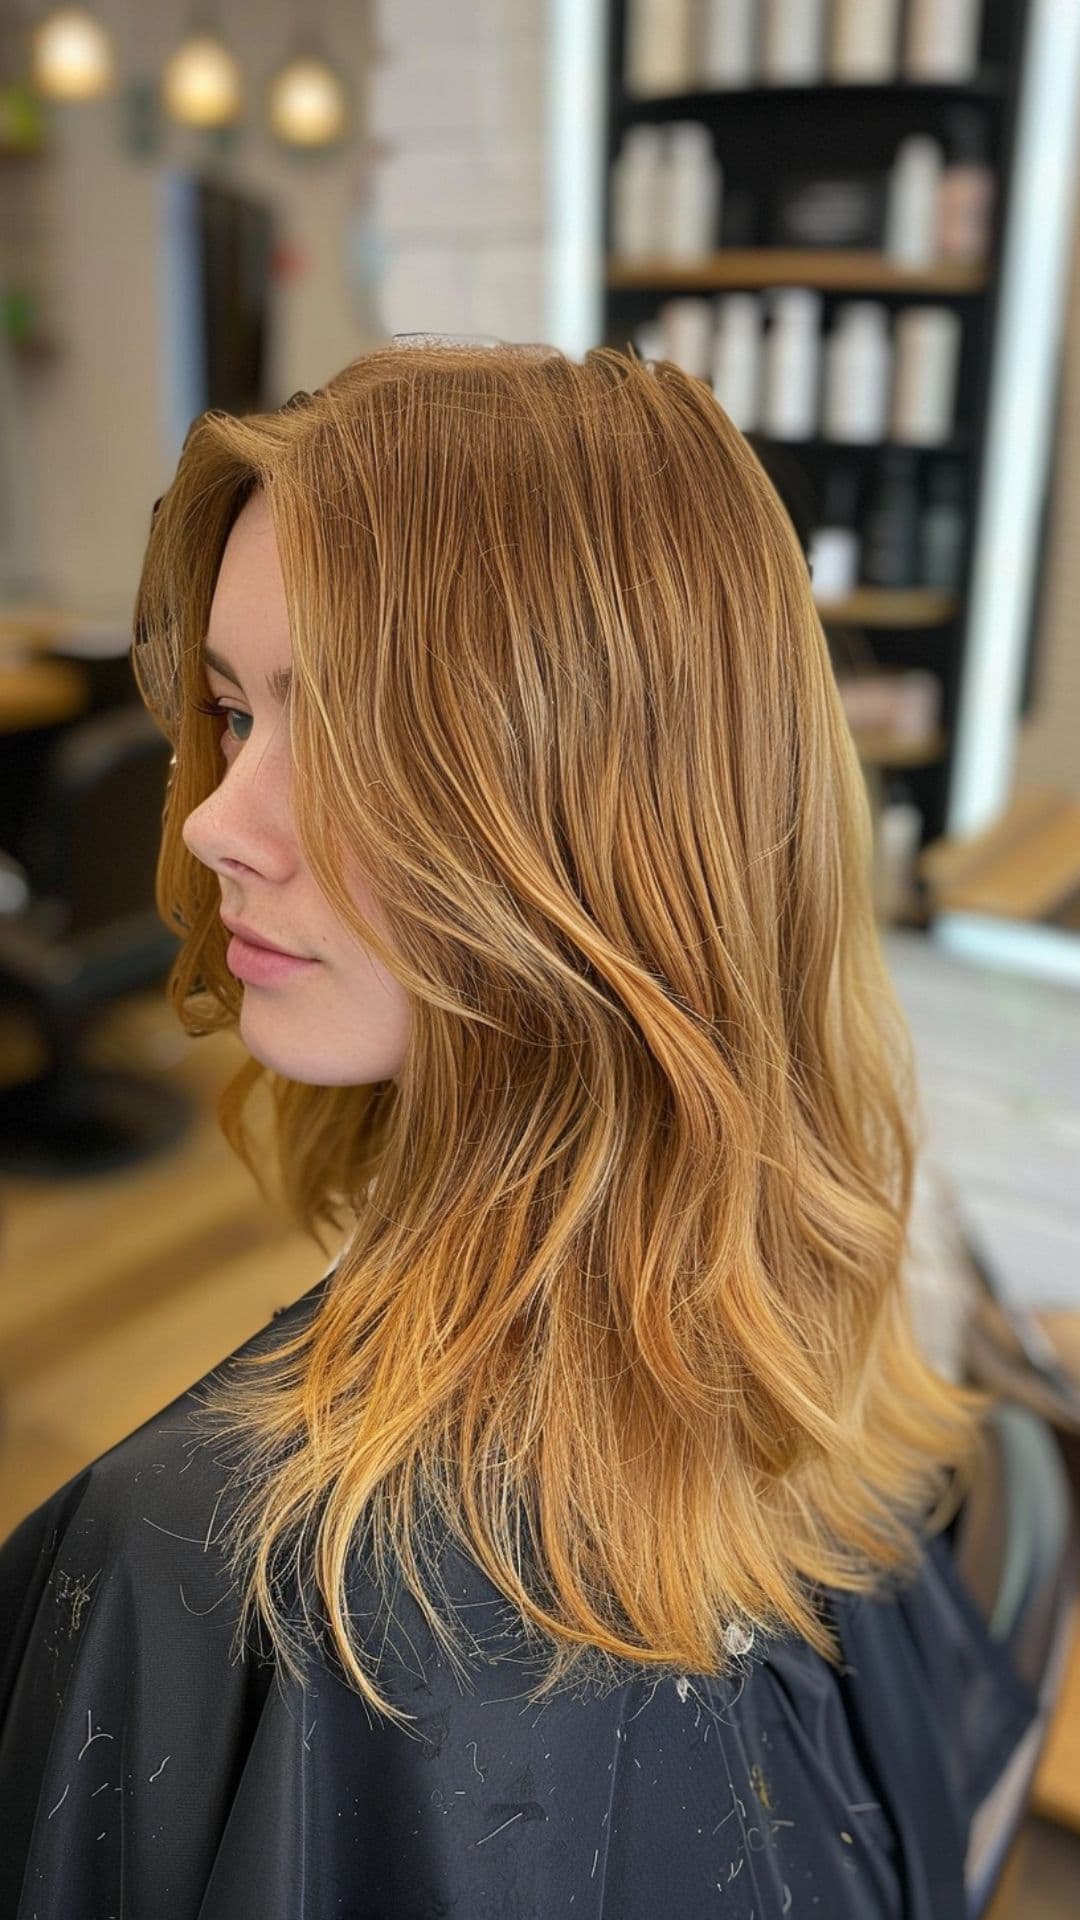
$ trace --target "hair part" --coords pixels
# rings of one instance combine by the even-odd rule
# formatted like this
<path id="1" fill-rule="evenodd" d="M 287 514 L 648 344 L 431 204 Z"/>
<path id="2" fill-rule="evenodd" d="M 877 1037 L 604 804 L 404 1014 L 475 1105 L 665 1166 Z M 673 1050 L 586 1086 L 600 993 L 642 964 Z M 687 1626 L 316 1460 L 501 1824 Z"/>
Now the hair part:
<path id="1" fill-rule="evenodd" d="M 227 532 L 254 488 L 266 490 L 281 558 L 293 646 L 290 722 L 297 833 L 316 880 L 354 935 L 376 951 L 412 996 L 409 1052 L 398 1080 L 348 1088 L 295 1084 L 248 1059 L 219 1097 L 220 1126 L 263 1190 L 268 1158 L 290 1217 L 325 1248 L 320 1227 L 348 1234 L 335 1271 L 297 1334 L 214 1378 L 203 1421 L 234 1462 L 236 1501 L 223 1535 L 248 1622 L 259 1617 L 281 1662 L 298 1675 L 320 1614 L 345 1676 L 377 1712 L 408 1720 L 383 1694 L 349 1612 L 348 1585 L 363 1544 L 383 1589 L 403 1581 L 451 1658 L 459 1641 L 438 1601 L 433 1527 L 476 1561 L 550 1656 L 536 1699 L 586 1669 L 725 1670 L 732 1622 L 802 1636 L 833 1658 L 820 1588 L 865 1591 L 917 1564 L 921 1531 L 952 1512 L 973 1466 L 983 1397 L 938 1376 L 917 1347 L 903 1275 L 921 1118 L 909 1034 L 883 957 L 873 910 L 870 806 L 794 528 L 759 459 L 702 382 L 608 347 L 572 359 L 515 347 L 389 346 L 357 358 L 302 404 L 237 418 L 216 410 L 198 417 L 154 519 L 136 600 L 134 664 L 141 692 L 175 746 L 158 875 L 158 911 L 183 938 L 168 989 L 188 1033 L 236 1027 L 242 990 L 226 968 L 216 880 L 185 848 L 180 827 L 220 777 L 199 655 Z M 358 859 L 385 918 L 387 938 L 362 915 L 341 878 L 345 855 Z M 247 1114 L 259 1090 L 271 1094 L 269 1143 L 252 1135 Z"/>

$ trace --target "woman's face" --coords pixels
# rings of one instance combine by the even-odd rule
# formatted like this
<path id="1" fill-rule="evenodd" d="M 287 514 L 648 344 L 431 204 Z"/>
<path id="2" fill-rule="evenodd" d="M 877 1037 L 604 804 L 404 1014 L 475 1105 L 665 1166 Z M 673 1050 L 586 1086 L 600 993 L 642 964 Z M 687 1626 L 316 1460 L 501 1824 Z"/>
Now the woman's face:
<path id="1" fill-rule="evenodd" d="M 186 818 L 182 831 L 186 846 L 221 882 L 221 914 L 308 963 L 284 968 L 276 978 L 256 980 L 235 943 L 230 948 L 232 968 L 244 981 L 239 1033 L 249 1052 L 265 1065 L 298 1083 L 359 1086 L 398 1077 L 410 1030 L 407 992 L 340 921 L 306 865 L 292 819 L 289 726 L 281 692 L 268 686 L 268 676 L 290 669 L 292 652 L 284 588 L 270 510 L 264 492 L 248 500 L 230 532 L 217 579 L 206 638 L 207 680 L 212 700 L 222 702 L 221 780 L 208 798 Z M 355 872 L 347 875 L 353 898 L 381 933 L 385 930 L 376 903 Z"/>

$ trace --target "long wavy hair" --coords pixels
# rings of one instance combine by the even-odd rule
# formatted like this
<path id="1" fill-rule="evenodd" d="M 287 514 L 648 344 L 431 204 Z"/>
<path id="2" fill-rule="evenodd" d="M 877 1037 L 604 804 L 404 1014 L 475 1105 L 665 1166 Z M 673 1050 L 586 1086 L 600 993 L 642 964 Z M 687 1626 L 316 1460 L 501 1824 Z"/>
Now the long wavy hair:
<path id="1" fill-rule="evenodd" d="M 914 1335 L 904 1277 L 915 1162 L 925 1133 L 910 1037 L 878 942 L 869 802 L 795 531 L 759 459 L 709 392 L 671 363 L 603 347 L 577 362 L 552 349 L 432 344 L 379 347 L 276 411 L 198 416 L 153 519 L 135 606 L 133 662 L 141 694 L 174 745 L 158 877 L 158 912 L 183 939 L 168 989 L 189 1034 L 236 1027 L 242 989 L 226 967 L 217 880 L 185 848 L 180 827 L 222 775 L 199 653 L 229 527 L 254 488 L 266 490 L 280 552 L 293 646 L 290 727 L 297 835 L 326 898 L 410 993 L 412 1030 L 398 1078 L 345 1088 L 293 1083 L 248 1058 L 219 1097 L 218 1122 L 262 1189 L 270 1165 L 291 1218 L 327 1251 L 321 1228 L 345 1233 L 337 1265 L 298 1331 L 212 1377 L 206 1429 L 233 1450 L 237 1496 L 221 1536 L 244 1608 L 296 1676 L 315 1636 L 372 1708 L 403 1723 L 349 1614 L 349 1575 L 363 1543 L 381 1583 L 404 1582 L 452 1659 L 461 1657 L 426 1541 L 439 1536 L 478 1563 L 546 1654 L 536 1700 L 589 1665 L 722 1673 L 746 1634 L 794 1632 L 834 1659 L 822 1588 L 867 1592 L 917 1564 L 924 1534 L 952 1515 L 977 1456 L 983 1398 L 930 1368 Z M 344 856 L 358 859 L 385 916 L 386 942 L 342 884 Z M 260 1087 L 271 1095 L 269 1138 L 256 1140 L 246 1117 Z"/>

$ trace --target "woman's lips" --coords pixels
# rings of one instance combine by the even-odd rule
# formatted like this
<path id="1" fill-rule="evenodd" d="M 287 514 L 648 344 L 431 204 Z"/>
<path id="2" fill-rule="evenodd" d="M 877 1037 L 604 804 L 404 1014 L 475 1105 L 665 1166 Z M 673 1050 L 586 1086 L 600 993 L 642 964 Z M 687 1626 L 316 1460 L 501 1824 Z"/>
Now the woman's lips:
<path id="1" fill-rule="evenodd" d="M 233 974 L 246 982 L 259 986 L 277 984 L 293 978 L 319 964 L 319 961 L 304 958 L 252 943 L 235 933 L 228 944 L 226 963 Z"/>

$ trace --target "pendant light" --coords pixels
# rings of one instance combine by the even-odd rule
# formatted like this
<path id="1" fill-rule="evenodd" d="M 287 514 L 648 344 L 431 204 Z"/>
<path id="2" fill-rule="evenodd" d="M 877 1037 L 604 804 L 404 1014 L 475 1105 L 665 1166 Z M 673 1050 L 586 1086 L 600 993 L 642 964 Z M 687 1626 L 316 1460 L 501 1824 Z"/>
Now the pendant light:
<path id="1" fill-rule="evenodd" d="M 31 77 L 36 90 L 44 97 L 68 101 L 87 100 L 109 93 L 114 83 L 114 59 L 109 37 L 100 23 L 87 8 L 62 5 L 52 9 L 33 31 L 31 42 Z"/>
<path id="2" fill-rule="evenodd" d="M 182 125 L 200 128 L 221 128 L 235 123 L 243 112 L 243 89 L 240 68 L 218 29 L 204 10 L 197 10 L 182 42 L 165 62 L 162 75 L 162 97 L 165 110 L 172 120 Z"/>
<path id="3" fill-rule="evenodd" d="M 347 88 L 340 73 L 327 56 L 317 24 L 312 24 L 310 5 L 297 7 L 297 22 L 291 54 L 271 78 L 267 88 L 267 116 L 272 133 L 284 146 L 312 151 L 337 146 L 346 131 L 349 115 Z"/>

